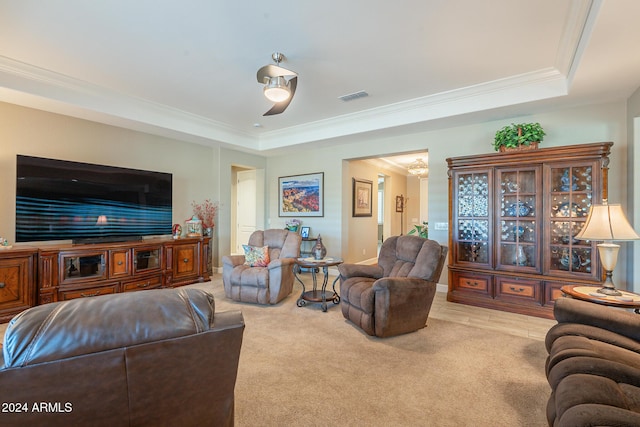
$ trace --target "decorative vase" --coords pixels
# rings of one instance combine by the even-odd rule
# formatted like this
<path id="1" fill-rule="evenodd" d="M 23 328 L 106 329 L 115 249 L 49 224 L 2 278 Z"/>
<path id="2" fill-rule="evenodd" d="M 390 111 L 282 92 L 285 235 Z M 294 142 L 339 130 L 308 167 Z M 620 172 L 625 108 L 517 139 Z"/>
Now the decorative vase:
<path id="1" fill-rule="evenodd" d="M 526 266 L 528 261 L 527 258 L 526 254 L 523 247 L 519 245 L 517 245 L 514 255 L 513 264 L 519 266 Z"/>
<path id="2" fill-rule="evenodd" d="M 323 259 L 326 255 L 327 251 L 325 246 L 323 245 L 321 236 L 319 235 L 318 234 L 316 245 L 313 247 L 312 252 L 313 255 L 315 260 L 319 260 Z"/>

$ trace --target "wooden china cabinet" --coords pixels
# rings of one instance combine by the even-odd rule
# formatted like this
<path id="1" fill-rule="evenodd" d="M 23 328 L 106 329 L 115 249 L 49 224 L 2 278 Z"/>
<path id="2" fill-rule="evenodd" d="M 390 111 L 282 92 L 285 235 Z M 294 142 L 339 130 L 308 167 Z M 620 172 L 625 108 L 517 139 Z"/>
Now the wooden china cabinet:
<path id="1" fill-rule="evenodd" d="M 449 243 L 450 251 L 448 300 L 461 303 L 549 318 L 553 317 L 552 307 L 555 299 L 561 295 L 560 287 L 569 284 L 602 284 L 602 272 L 594 243 L 573 238 L 583 226 L 592 203 L 599 203 L 606 196 L 608 157 L 613 143 L 605 142 L 567 146 L 449 158 Z"/>

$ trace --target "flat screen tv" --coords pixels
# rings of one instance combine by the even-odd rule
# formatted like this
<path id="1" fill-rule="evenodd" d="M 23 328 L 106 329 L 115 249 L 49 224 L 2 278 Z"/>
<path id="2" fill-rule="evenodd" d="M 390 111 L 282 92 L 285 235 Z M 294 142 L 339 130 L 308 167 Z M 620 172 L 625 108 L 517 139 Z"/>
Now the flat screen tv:
<path id="1" fill-rule="evenodd" d="M 75 242 L 96 242 L 138 240 L 143 236 L 172 234 L 172 174 L 85 163 L 17 155 L 16 204 L 16 242 L 71 240 Z"/>

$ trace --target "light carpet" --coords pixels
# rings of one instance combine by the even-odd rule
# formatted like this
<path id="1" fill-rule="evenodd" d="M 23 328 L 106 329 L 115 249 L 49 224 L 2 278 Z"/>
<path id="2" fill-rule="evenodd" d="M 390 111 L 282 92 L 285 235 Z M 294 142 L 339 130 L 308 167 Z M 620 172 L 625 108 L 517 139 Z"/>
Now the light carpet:
<path id="1" fill-rule="evenodd" d="M 225 297 L 220 275 L 214 275 L 213 281 L 192 286 L 209 290 L 215 295 L 216 311 L 241 310 L 246 324 L 236 386 L 236 426 L 546 426 L 545 407 L 550 391 L 544 375 L 545 349 L 541 341 L 430 318 L 426 328 L 414 333 L 383 339 L 370 337 L 342 317 L 339 305 L 329 304 L 328 312 L 322 312 L 319 303 L 297 308 L 296 301 L 302 288 L 297 282 L 293 294 L 274 307 L 233 302 Z"/>

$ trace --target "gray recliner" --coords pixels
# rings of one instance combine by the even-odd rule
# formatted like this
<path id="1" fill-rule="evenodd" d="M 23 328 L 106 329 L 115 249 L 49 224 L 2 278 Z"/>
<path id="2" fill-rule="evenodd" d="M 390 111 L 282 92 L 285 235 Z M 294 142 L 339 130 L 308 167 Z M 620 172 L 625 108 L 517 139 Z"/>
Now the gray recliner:
<path id="1" fill-rule="evenodd" d="M 245 255 L 232 255 L 223 257 L 223 280 L 226 297 L 236 301 L 263 304 L 276 304 L 292 292 L 294 279 L 293 269 L 297 258 L 300 254 L 301 235 L 290 231 L 281 229 L 256 230 L 250 237 L 248 245 L 256 247 L 268 246 L 268 250 L 270 262 L 264 267 L 249 266 L 245 264 Z"/>
<path id="2" fill-rule="evenodd" d="M 343 264 L 339 266 L 341 285 L 341 307 L 343 316 L 370 335 L 381 337 L 387 337 L 412 332 L 424 327 L 435 295 L 437 283 L 444 265 L 448 248 L 435 241 L 416 236 L 406 235 L 390 237 L 384 241 L 381 248 L 377 265 Z"/>

